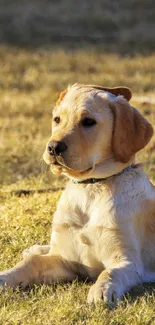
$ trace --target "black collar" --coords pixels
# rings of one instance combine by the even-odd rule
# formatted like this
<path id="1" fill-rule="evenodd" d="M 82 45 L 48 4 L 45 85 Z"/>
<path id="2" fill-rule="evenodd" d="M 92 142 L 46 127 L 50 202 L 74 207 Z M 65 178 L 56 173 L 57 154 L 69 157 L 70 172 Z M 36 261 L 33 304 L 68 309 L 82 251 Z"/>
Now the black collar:
<path id="1" fill-rule="evenodd" d="M 104 181 L 113 176 L 119 175 L 125 171 L 126 169 L 130 168 L 134 168 L 134 169 L 142 166 L 142 164 L 138 163 L 140 164 L 136 163 L 138 164 L 132 163 L 134 164 L 130 165 L 121 171 L 120 173 L 112 175 L 106 178 L 92 178 L 84 180 L 79 181 L 73 180 L 71 181 L 75 184 L 93 184 L 99 182 Z"/>
<path id="2" fill-rule="evenodd" d="M 88 179 L 79 181 L 73 180 L 73 183 L 78 184 L 92 184 L 102 181 L 104 181 L 108 178 L 101 178 L 97 179 L 95 178 L 92 178 Z"/>

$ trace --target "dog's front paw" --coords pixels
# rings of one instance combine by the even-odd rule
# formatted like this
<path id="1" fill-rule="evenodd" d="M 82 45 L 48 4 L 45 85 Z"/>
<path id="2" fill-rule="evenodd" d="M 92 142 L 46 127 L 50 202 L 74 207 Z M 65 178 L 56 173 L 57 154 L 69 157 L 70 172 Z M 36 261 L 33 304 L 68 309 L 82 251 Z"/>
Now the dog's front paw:
<path id="1" fill-rule="evenodd" d="M 23 258 L 25 258 L 32 255 L 40 255 L 41 254 L 40 245 L 36 245 L 38 244 L 31 246 L 31 247 L 26 249 L 22 252 Z"/>
<path id="2" fill-rule="evenodd" d="M 95 303 L 103 301 L 106 303 L 110 306 L 112 307 L 116 305 L 117 304 L 121 297 L 121 295 L 118 289 L 115 285 L 108 281 L 106 282 L 96 282 L 90 289 L 88 294 L 88 298 L 87 300 L 89 304 L 93 303 L 97 304 Z"/>
<path id="3" fill-rule="evenodd" d="M 4 288 L 7 287 L 13 287 L 11 288 L 18 286 L 23 287 L 21 288 L 26 288 L 28 286 L 29 282 L 29 277 L 23 274 L 22 273 L 22 277 L 19 271 L 18 273 L 18 269 L 9 269 L 3 272 L 0 272 L 0 287 Z"/>
<path id="4" fill-rule="evenodd" d="M 4 287 L 9 285 L 10 281 L 9 277 L 9 273 L 6 271 L 7 272 L 3 271 L 5 272 L 0 272 L 0 287 L 3 287 L 4 289 Z"/>
<path id="5" fill-rule="evenodd" d="M 6 279 L 5 276 L 1 276 L 0 274 L 0 287 L 4 287 L 6 283 Z"/>
<path id="6" fill-rule="evenodd" d="M 43 255 L 49 253 L 50 249 L 50 245 L 37 245 L 38 244 L 31 246 L 31 247 L 24 250 L 22 254 L 23 254 L 23 257 L 24 259 L 30 256 L 35 255 Z"/>

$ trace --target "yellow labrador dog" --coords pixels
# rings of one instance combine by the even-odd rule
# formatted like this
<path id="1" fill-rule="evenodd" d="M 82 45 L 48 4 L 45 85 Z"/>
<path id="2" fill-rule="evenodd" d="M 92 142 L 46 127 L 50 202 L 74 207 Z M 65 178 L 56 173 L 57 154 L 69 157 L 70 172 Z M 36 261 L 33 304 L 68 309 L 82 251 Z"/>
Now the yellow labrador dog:
<path id="1" fill-rule="evenodd" d="M 145 282 L 155 281 L 155 190 L 145 174 L 139 166 L 134 164 L 135 154 L 147 145 L 153 134 L 152 125 L 133 107 L 129 103 L 131 96 L 131 90 L 125 87 L 107 88 L 98 86 L 75 84 L 62 93 L 53 112 L 52 133 L 44 153 L 44 159 L 51 167 L 52 172 L 57 175 L 63 174 L 71 178 L 59 201 L 54 215 L 50 246 L 35 245 L 23 253 L 23 260 L 13 268 L 0 273 L 0 284 L 13 287 L 19 285 L 25 286 L 35 283 L 51 283 L 55 281 L 71 281 L 78 276 L 84 279 L 90 279 L 95 282 L 88 293 L 88 303 L 97 302 L 102 299 L 110 304 L 116 303 L 122 296 L 126 292 L 135 285 Z"/>

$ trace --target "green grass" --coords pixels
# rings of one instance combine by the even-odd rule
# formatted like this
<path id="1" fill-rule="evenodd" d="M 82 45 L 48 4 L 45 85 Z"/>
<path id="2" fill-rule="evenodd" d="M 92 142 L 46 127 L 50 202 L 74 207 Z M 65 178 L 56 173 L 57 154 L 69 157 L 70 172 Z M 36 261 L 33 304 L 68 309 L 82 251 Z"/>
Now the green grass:
<path id="1" fill-rule="evenodd" d="M 150 121 L 155 128 L 155 74 L 154 31 L 152 27 L 154 23 L 154 9 L 149 2 L 139 1 L 118 1 L 109 4 L 105 1 L 86 1 L 81 13 L 78 9 L 83 2 L 74 3 L 70 1 L 50 2 L 36 2 L 14 1 L 8 0 L 6 6 L 6 1 L 0 1 L 0 42 L 5 43 L 0 45 L 0 198 L 0 270 L 11 267 L 21 258 L 21 254 L 24 249 L 34 244 L 49 244 L 52 218 L 56 205 L 66 181 L 63 177 L 55 178 L 42 161 L 42 154 L 50 134 L 51 127 L 50 123 L 52 110 L 60 91 L 68 85 L 76 82 L 100 84 L 106 86 L 126 85 L 132 88 L 134 96 L 132 102 Z M 115 310 L 111 310 L 103 304 L 89 307 L 86 303 L 87 296 L 91 283 L 80 283 L 76 281 L 73 283 L 34 287 L 30 291 L 14 290 L 8 289 L 0 294 L 0 325 L 74 325 L 94 325 L 155 324 L 155 285 L 151 284 L 138 287 L 132 290 Z M 151 180 L 155 183 L 155 135 L 150 143 L 138 156 L 138 160 L 144 163 L 144 167 Z M 31 190 L 28 195 L 22 195 L 22 190 Z M 32 8 L 32 3 L 36 3 L 37 7 Z M 18 17 L 18 24 L 14 23 Z M 22 43 L 22 47 L 16 46 Z M 45 191 L 38 193 L 40 189 Z"/>
<path id="2" fill-rule="evenodd" d="M 117 324 L 121 325 L 128 324 L 138 325 L 155 324 L 155 320 L 154 311 L 155 313 L 154 301 L 155 297 L 152 293 L 148 294 L 143 291 L 143 296 L 135 300 L 127 296 L 117 309 L 109 310 L 107 306 L 99 304 L 95 307 L 88 306 L 83 302 L 87 297 L 88 285 L 75 282 L 73 284 L 59 285 L 51 287 L 43 286 L 39 288 L 35 286 L 30 292 L 24 292 L 8 290 L 3 295 L 2 302 L 0 303 L 1 309 L 1 324 L 10 325 L 20 324 L 33 325 L 59 325 L 57 324 L 70 325 L 76 324 L 81 325 L 86 324 L 95 325 L 102 325 Z M 134 294 L 139 292 L 135 290 Z"/>

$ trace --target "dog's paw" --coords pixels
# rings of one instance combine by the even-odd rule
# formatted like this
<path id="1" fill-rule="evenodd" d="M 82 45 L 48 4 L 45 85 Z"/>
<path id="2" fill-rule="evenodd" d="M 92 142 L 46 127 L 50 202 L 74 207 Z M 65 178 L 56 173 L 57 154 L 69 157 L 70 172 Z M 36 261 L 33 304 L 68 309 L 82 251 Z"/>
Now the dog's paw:
<path id="1" fill-rule="evenodd" d="M 22 252 L 23 258 L 25 258 L 32 255 L 40 255 L 41 253 L 41 249 L 40 248 L 41 246 L 36 244 L 36 245 L 31 246 L 31 247 L 26 249 Z"/>
<path id="2" fill-rule="evenodd" d="M 109 306 L 114 307 L 119 301 L 121 297 L 121 295 L 118 289 L 115 285 L 110 282 L 96 282 L 90 289 L 88 294 L 88 298 L 87 300 L 89 304 L 96 303 L 103 301 L 109 305 Z"/>
<path id="3" fill-rule="evenodd" d="M 4 271 L 5 272 L 0 272 L 0 287 L 5 288 L 3 287 L 7 286 L 9 281 L 8 282 L 9 278 L 9 274 L 8 273 Z"/>
<path id="4" fill-rule="evenodd" d="M 2 279 L 0 275 L 0 286 L 0 287 L 4 287 L 6 283 L 6 281 L 5 277 L 2 277 Z"/>
<path id="5" fill-rule="evenodd" d="M 28 286 L 29 282 L 29 277 L 25 275 L 26 276 L 21 276 L 20 272 L 18 272 L 18 269 L 9 269 L 3 272 L 0 272 L 0 287 L 3 288 L 11 287 L 13 288 L 19 286 L 24 289 L 25 288 Z"/>
<path id="6" fill-rule="evenodd" d="M 49 253 L 50 249 L 50 245 L 37 245 L 38 244 L 31 246 L 31 247 L 24 250 L 22 254 L 24 258 L 24 259 L 30 256 L 35 255 L 44 255 L 48 253 Z"/>

